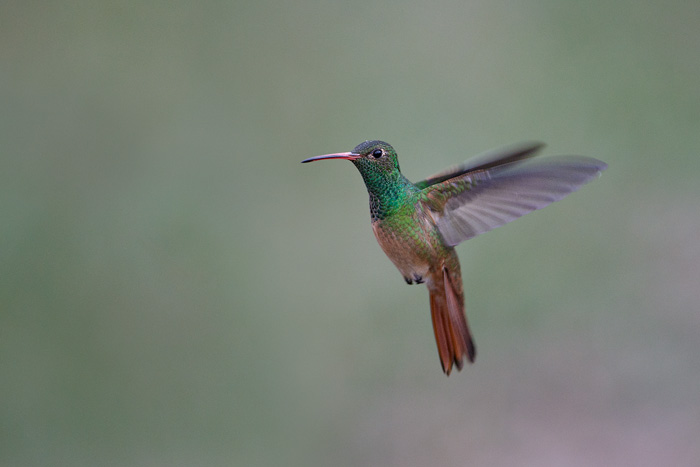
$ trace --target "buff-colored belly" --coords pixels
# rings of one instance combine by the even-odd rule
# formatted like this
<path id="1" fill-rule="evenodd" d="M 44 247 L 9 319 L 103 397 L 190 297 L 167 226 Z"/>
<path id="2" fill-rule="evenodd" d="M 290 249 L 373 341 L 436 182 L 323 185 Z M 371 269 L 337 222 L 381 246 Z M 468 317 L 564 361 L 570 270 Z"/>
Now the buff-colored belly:
<path id="1" fill-rule="evenodd" d="M 386 219 L 375 221 L 372 225 L 376 239 L 383 250 L 405 278 L 416 280 L 427 276 L 430 269 L 439 263 L 440 254 L 443 247 L 440 243 L 435 230 L 428 220 L 416 221 L 412 218 L 404 219 L 390 217 Z"/>

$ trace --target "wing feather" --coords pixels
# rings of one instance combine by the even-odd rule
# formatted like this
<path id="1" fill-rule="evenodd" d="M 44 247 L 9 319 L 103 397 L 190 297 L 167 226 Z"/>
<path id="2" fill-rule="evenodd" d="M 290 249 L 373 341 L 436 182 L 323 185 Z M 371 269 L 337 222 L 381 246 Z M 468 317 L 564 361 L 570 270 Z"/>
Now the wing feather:
<path id="1" fill-rule="evenodd" d="M 431 207 L 437 214 L 437 226 L 445 241 L 450 246 L 454 246 L 468 239 L 512 221 L 528 213 L 542 208 L 565 197 L 596 177 L 607 168 L 606 164 L 596 159 L 576 156 L 561 156 L 523 163 L 509 163 L 462 174 L 447 180 L 429 186 L 423 190 L 430 202 Z"/>
<path id="2" fill-rule="evenodd" d="M 525 142 L 511 146 L 490 151 L 475 157 L 461 164 L 450 167 L 415 183 L 420 190 L 470 172 L 474 172 L 491 168 L 496 166 L 523 161 L 535 156 L 545 144 L 538 142 Z"/>

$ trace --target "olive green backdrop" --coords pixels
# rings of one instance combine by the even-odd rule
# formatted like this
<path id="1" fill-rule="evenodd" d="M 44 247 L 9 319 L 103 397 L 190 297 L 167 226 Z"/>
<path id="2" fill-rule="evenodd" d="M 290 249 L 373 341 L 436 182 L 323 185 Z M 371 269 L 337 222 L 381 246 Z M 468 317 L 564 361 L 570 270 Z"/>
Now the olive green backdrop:
<path id="1" fill-rule="evenodd" d="M 110 2 L 2 2 L 0 18 L 0 466 L 155 466 L 696 465 L 700 456 L 700 90 L 700 2 L 505 1 Z M 442 374 L 432 333 L 426 288 L 407 286 L 372 238 L 365 188 L 352 164 L 339 161 L 300 165 L 304 157 L 350 149 L 366 139 L 384 139 L 397 148 L 405 175 L 415 180 L 488 149 L 525 140 L 545 140 L 547 154 L 584 154 L 609 162 L 607 173 L 568 199 L 459 246 L 470 322 L 480 352 L 476 364 L 447 378 Z"/>

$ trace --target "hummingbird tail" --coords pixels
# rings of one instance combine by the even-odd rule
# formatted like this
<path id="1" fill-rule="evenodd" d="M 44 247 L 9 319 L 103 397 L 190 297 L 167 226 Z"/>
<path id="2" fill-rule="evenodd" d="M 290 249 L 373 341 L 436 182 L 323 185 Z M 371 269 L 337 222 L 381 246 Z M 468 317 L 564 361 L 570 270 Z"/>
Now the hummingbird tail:
<path id="1" fill-rule="evenodd" d="M 462 369 L 465 355 L 469 362 L 473 364 L 476 354 L 476 349 L 468 327 L 464 306 L 464 299 L 459 287 L 454 286 L 456 280 L 461 285 L 461 278 L 458 271 L 452 272 L 443 266 L 441 274 L 434 274 L 429 284 L 431 314 L 438 351 L 443 370 L 449 377 L 454 363 L 458 370 Z"/>

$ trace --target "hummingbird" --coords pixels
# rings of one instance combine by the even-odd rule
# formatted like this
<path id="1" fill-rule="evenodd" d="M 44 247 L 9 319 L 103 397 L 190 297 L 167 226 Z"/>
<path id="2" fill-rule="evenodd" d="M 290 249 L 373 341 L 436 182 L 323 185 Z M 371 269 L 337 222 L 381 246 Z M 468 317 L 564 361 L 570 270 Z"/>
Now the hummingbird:
<path id="1" fill-rule="evenodd" d="M 407 284 L 427 284 L 433 328 L 443 372 L 449 376 L 453 368 L 462 369 L 465 357 L 471 364 L 476 359 L 476 349 L 466 318 L 460 265 L 455 246 L 466 240 L 496 228 L 561 199 L 600 175 L 608 166 L 600 160 L 579 156 L 560 156 L 531 160 L 544 145 L 538 142 L 525 143 L 489 152 L 460 164 L 446 169 L 413 184 L 401 173 L 396 151 L 386 142 L 374 140 L 361 143 L 349 152 L 327 154 L 304 159 L 302 163 L 340 158 L 351 161 L 361 174 L 368 191 L 372 230 L 381 248 L 403 276 Z"/>

